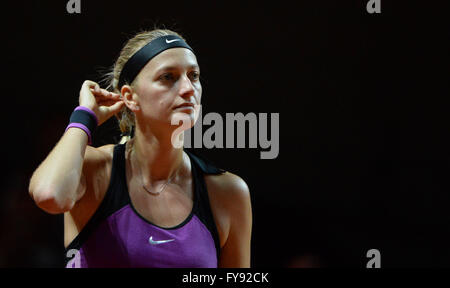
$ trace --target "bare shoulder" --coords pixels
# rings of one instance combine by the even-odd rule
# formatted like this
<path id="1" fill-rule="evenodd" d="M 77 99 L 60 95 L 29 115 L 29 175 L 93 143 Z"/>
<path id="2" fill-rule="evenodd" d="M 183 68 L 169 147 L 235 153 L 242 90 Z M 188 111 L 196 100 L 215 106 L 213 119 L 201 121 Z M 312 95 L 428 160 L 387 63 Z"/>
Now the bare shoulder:
<path id="1" fill-rule="evenodd" d="M 220 239 L 220 244 L 222 248 L 225 244 L 230 234 L 232 228 L 236 229 L 236 223 L 241 221 L 243 219 L 251 219 L 251 208 L 250 191 L 246 182 L 239 176 L 229 172 L 218 175 L 206 175 L 205 178 L 212 211 L 217 226 Z"/>
<path id="2" fill-rule="evenodd" d="M 207 182 L 208 188 L 214 194 L 220 194 L 216 196 L 225 198 L 231 200 L 245 200 L 245 198 L 250 197 L 250 193 L 249 188 L 246 182 L 239 176 L 230 172 L 226 172 L 218 175 L 207 175 L 204 180 Z"/>
<path id="3" fill-rule="evenodd" d="M 219 267 L 249 267 L 250 244 L 252 221 L 252 210 L 250 190 L 246 182 L 239 176 L 229 172 L 218 175 L 209 175 L 205 176 L 205 180 L 211 205 L 212 212 L 214 217 L 220 240 L 221 256 Z"/>

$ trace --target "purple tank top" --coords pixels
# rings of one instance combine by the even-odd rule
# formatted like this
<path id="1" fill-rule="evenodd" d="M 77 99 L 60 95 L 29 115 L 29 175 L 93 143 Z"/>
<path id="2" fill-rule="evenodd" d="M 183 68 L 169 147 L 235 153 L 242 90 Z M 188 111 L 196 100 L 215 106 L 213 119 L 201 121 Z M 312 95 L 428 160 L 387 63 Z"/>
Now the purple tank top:
<path id="1" fill-rule="evenodd" d="M 66 268 L 109 267 L 138 267 L 173 268 L 212 268 L 217 267 L 220 253 L 220 242 L 216 226 L 211 211 L 204 178 L 205 174 L 222 174 L 224 170 L 217 168 L 205 159 L 186 150 L 191 162 L 193 183 L 194 183 L 194 200 L 192 211 L 184 221 L 175 227 L 166 228 L 160 227 L 148 221 L 137 212 L 131 203 L 126 183 L 125 160 L 125 144 L 117 144 L 114 148 L 113 162 L 109 187 L 102 202 L 97 210 L 82 230 L 65 250 Z"/>

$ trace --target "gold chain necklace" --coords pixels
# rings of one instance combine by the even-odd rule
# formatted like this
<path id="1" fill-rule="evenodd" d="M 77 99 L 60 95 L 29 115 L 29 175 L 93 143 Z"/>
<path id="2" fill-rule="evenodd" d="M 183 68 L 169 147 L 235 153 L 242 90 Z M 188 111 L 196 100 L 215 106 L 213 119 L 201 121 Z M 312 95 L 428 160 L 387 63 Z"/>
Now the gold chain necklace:
<path id="1" fill-rule="evenodd" d="M 140 168 L 139 166 L 139 173 L 141 176 L 141 180 L 143 189 L 150 194 L 157 196 L 158 195 L 163 192 L 167 185 L 170 184 L 173 179 L 176 175 L 177 173 L 180 169 L 182 165 L 180 165 L 180 166 L 174 174 L 169 178 L 167 182 L 162 185 L 162 188 L 158 189 L 160 190 L 156 192 L 152 191 L 151 190 L 146 188 L 144 184 L 144 180 L 142 172 Z M 132 151 L 130 146 L 129 150 L 130 150 L 128 153 L 129 154 L 128 159 L 130 162 L 130 167 L 131 165 L 131 158 L 130 156 Z M 131 143 L 130 145 L 131 146 Z"/>

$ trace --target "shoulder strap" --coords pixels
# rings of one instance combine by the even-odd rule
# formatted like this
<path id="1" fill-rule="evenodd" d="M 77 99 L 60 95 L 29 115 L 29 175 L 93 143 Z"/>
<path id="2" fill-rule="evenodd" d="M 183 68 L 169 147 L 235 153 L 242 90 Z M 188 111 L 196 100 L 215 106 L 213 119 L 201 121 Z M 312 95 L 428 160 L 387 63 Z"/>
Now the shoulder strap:
<path id="1" fill-rule="evenodd" d="M 195 194 L 197 198 L 194 204 L 195 208 L 194 207 L 195 212 L 198 217 L 207 228 L 210 232 L 214 240 L 216 249 L 217 259 L 219 259 L 220 255 L 220 240 L 219 235 L 212 212 L 207 189 L 206 184 L 204 179 L 204 175 L 213 174 L 221 174 L 225 172 L 225 170 L 216 167 L 210 162 L 202 157 L 196 156 L 191 152 L 185 151 L 191 159 L 192 167 L 192 174 L 196 183 Z"/>
<path id="2" fill-rule="evenodd" d="M 123 185 L 126 185 L 125 168 L 125 160 L 124 153 L 125 151 L 124 144 L 117 144 L 114 148 L 111 173 L 109 186 L 101 203 L 93 215 L 85 226 L 65 250 L 66 264 L 70 259 L 67 252 L 72 249 L 77 249 L 78 251 L 86 240 L 102 221 L 124 206 L 129 203 L 129 195 L 126 193 Z"/>
<path id="3" fill-rule="evenodd" d="M 203 156 L 201 156 L 197 153 L 191 150 L 188 150 L 184 149 L 184 150 L 196 163 L 201 170 L 202 170 L 203 174 L 211 174 L 215 175 L 225 173 L 226 171 L 222 169 L 217 167 L 213 162 Z"/>

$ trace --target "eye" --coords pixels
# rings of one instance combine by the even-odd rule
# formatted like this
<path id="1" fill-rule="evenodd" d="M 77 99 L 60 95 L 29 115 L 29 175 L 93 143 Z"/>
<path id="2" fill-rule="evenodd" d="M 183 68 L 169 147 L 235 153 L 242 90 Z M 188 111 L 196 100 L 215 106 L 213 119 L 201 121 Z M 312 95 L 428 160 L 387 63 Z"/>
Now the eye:
<path id="1" fill-rule="evenodd" d="M 162 74 L 159 78 L 160 80 L 165 81 L 170 81 L 174 80 L 174 75 L 171 73 L 164 73 L 166 74 Z"/>
<path id="2" fill-rule="evenodd" d="M 194 71 L 190 73 L 191 78 L 194 80 L 198 80 L 200 76 L 200 73 L 198 71 Z"/>

